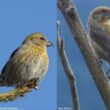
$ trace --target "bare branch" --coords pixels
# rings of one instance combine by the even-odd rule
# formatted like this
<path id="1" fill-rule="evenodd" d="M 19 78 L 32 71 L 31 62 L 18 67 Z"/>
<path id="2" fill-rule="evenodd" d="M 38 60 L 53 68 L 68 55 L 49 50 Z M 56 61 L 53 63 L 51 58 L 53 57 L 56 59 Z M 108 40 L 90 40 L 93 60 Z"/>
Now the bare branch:
<path id="1" fill-rule="evenodd" d="M 108 110 L 110 110 L 110 87 L 109 83 L 110 83 L 107 78 L 102 69 L 101 70 L 101 65 L 100 65 L 98 60 L 95 54 L 94 53 L 93 49 L 92 49 L 87 40 L 87 37 L 86 32 L 85 32 L 81 22 L 74 5 L 71 0 L 58 0 L 58 7 L 61 11 L 68 24 L 74 39 L 75 39 L 84 57 L 88 67 L 91 73 L 91 75 L 92 75 L 98 89 L 101 95 Z"/>
<path id="2" fill-rule="evenodd" d="M 59 55 L 63 65 L 65 73 L 68 79 L 71 91 L 72 97 L 74 108 L 76 110 L 80 110 L 79 102 L 78 97 L 77 88 L 75 78 L 75 76 L 71 68 L 66 54 L 64 48 L 64 40 L 60 38 L 59 29 L 59 21 L 57 24 L 57 44 Z"/>
<path id="3" fill-rule="evenodd" d="M 34 83 L 30 81 L 30 82 L 23 86 L 24 87 L 15 88 L 15 89 L 8 92 L 2 93 L 0 95 L 0 102 L 14 101 L 15 100 L 20 97 L 23 97 L 26 93 L 31 92 L 31 89 L 34 88 L 35 88 L 35 83 Z"/>

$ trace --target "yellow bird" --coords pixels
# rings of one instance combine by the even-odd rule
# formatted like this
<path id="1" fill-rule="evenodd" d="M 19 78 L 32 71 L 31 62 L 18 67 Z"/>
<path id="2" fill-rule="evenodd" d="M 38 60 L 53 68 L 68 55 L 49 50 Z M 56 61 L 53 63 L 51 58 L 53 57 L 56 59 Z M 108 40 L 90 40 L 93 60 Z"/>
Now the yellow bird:
<path id="1" fill-rule="evenodd" d="M 0 79 L 0 86 L 13 86 L 18 87 L 23 85 L 30 81 L 35 81 L 37 88 L 40 82 L 44 77 L 48 69 L 48 67 L 49 61 L 47 52 L 46 48 L 47 46 L 51 46 L 53 44 L 49 41 L 48 41 L 44 35 L 40 33 L 36 33 L 29 35 L 24 41 L 21 46 L 14 51 L 11 56 L 9 60 L 6 64 L 1 72 Z"/>

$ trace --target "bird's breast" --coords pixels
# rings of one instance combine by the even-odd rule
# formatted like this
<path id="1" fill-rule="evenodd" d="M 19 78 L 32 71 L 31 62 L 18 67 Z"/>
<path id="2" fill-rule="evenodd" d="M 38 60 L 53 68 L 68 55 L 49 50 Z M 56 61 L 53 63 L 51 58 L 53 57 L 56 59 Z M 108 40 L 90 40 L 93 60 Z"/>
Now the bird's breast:
<path id="1" fill-rule="evenodd" d="M 37 58 L 41 58 L 42 60 L 45 64 L 46 65 L 48 66 L 49 62 L 49 60 L 46 48 L 41 47 L 37 46 L 36 47 L 32 47 L 32 52 Z"/>

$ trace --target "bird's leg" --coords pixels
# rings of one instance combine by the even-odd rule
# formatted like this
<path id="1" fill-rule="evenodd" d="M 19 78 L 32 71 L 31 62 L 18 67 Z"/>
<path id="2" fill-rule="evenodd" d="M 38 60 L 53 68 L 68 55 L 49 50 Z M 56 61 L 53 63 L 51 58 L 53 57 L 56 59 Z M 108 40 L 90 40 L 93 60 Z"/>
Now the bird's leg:
<path id="1" fill-rule="evenodd" d="M 108 69 L 107 72 L 105 72 L 108 78 L 110 78 L 110 76 L 108 77 L 109 72 L 110 74 L 110 66 L 107 62 L 102 59 L 98 58 L 100 65 L 101 63 L 101 68 L 102 68 L 104 72 L 103 66 L 104 62 L 106 64 Z"/>
<path id="2" fill-rule="evenodd" d="M 24 84 L 21 83 L 17 83 L 16 88 L 22 88 L 23 89 Z"/>
<path id="3" fill-rule="evenodd" d="M 20 88 L 25 89 L 23 88 L 27 87 L 31 88 L 27 85 L 29 85 L 28 82 L 23 82 L 25 83 L 17 83 L 17 84 L 16 88 Z"/>
<path id="4" fill-rule="evenodd" d="M 101 65 L 102 66 L 104 61 L 102 59 L 98 58 L 99 62 Z"/>
<path id="5" fill-rule="evenodd" d="M 98 58 L 99 64 L 100 62 L 101 67 L 103 70 L 104 71 L 103 67 L 104 61 L 103 59 Z"/>
<path id="6" fill-rule="evenodd" d="M 38 90 L 37 79 L 33 79 L 27 82 L 21 83 L 23 84 L 18 83 L 16 87 L 17 89 L 17 87 L 20 88 L 24 89 L 26 87 L 31 88 L 29 89 L 33 88 L 37 90 Z"/>
<path id="7" fill-rule="evenodd" d="M 32 80 L 32 85 L 31 85 L 34 89 L 38 90 L 39 89 L 37 83 L 37 79 L 32 79 L 31 82 Z"/>
<path id="8" fill-rule="evenodd" d="M 106 63 L 104 64 L 106 64 L 108 69 L 107 72 L 105 72 L 108 79 L 110 79 L 110 63 L 109 65 L 106 61 L 102 60 L 103 59 L 99 59 L 99 61 L 101 65 L 102 66 L 104 62 Z"/>

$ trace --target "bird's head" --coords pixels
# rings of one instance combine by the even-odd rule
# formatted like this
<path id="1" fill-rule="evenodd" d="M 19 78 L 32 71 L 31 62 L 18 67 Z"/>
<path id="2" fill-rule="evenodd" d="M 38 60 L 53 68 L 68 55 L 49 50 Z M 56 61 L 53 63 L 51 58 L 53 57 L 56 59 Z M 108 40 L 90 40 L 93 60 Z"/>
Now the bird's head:
<path id="1" fill-rule="evenodd" d="M 104 25 L 110 26 L 110 8 L 104 6 L 100 6 L 100 7 L 95 8 L 91 13 L 88 20 L 89 25 L 95 25 L 95 26 L 99 24 L 103 26 Z"/>
<path id="2" fill-rule="evenodd" d="M 23 44 L 24 43 L 29 44 L 35 44 L 35 45 L 44 47 L 48 46 L 52 46 L 53 44 L 49 41 L 48 41 L 44 35 L 40 33 L 34 33 L 30 35 L 24 40 Z"/>

